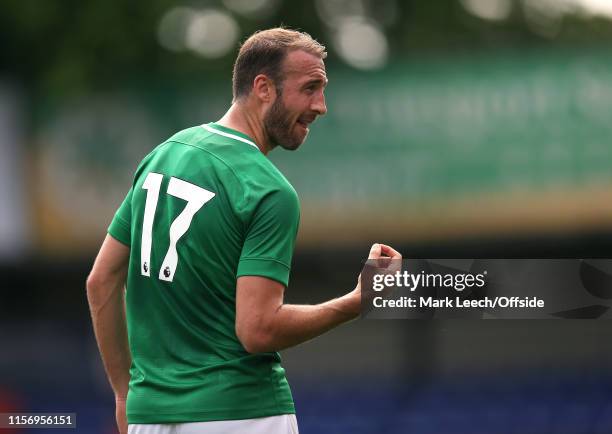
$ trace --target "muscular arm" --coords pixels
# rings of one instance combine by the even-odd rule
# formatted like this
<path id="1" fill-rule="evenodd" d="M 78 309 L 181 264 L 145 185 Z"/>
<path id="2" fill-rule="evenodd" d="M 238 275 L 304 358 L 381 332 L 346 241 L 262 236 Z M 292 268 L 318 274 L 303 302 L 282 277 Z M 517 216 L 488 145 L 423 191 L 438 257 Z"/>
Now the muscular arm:
<path id="1" fill-rule="evenodd" d="M 237 284 L 236 318 L 236 332 L 246 350 L 251 353 L 276 351 L 291 347 L 313 338 L 359 315 L 359 295 L 354 291 L 342 297 L 317 305 L 297 305 L 283 304 L 284 285 L 264 277 L 252 276 L 239 277 Z"/>
<path id="2" fill-rule="evenodd" d="M 251 353 L 277 351 L 297 345 L 320 335 L 341 324 L 359 316 L 361 303 L 361 288 L 359 282 L 354 290 L 341 297 L 316 305 L 292 305 L 283 303 L 284 285 L 265 277 L 251 276 L 243 276 L 238 279 L 236 302 L 236 333 L 246 350 Z M 369 259 L 377 259 L 383 255 L 396 259 L 401 259 L 401 255 L 390 247 L 376 243 L 370 252 Z"/>
<path id="3" fill-rule="evenodd" d="M 95 334 L 105 369 L 116 398 L 123 399 L 127 396 L 131 358 L 128 342 L 126 324 L 124 290 L 128 267 L 130 249 L 107 234 L 87 281 L 87 295 Z"/>

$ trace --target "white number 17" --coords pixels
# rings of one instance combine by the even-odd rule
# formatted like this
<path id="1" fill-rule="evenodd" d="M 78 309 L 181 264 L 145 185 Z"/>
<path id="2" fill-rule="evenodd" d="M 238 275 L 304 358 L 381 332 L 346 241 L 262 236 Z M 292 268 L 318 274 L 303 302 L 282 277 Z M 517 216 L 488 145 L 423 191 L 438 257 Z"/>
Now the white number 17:
<path id="1" fill-rule="evenodd" d="M 172 282 L 178 263 L 178 257 L 176 245 L 179 239 L 187 232 L 194 216 L 202 206 L 214 197 L 215 193 L 172 176 L 167 189 L 167 194 L 187 201 L 187 205 L 171 224 L 169 230 L 170 243 L 158 276 L 160 280 Z M 158 173 L 151 172 L 147 176 L 143 184 L 142 188 L 147 191 L 142 232 L 141 247 L 141 275 L 150 277 L 150 261 L 152 245 L 152 234 L 154 217 L 157 206 L 163 175 Z"/>

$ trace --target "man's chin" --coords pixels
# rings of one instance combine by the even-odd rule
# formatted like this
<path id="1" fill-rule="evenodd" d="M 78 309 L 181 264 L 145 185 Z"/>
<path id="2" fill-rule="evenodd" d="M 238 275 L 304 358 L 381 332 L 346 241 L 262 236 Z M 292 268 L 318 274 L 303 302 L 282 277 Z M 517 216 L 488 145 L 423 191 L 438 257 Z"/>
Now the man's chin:
<path id="1" fill-rule="evenodd" d="M 307 130 L 305 134 L 295 135 L 289 139 L 284 141 L 283 142 L 280 146 L 284 149 L 289 150 L 297 150 L 305 141 L 308 135 L 308 131 Z"/>
<path id="2" fill-rule="evenodd" d="M 286 150 L 293 151 L 297 150 L 301 145 L 304 142 L 298 142 L 300 143 L 293 142 L 295 143 L 287 143 L 282 145 L 281 147 Z"/>
<path id="3" fill-rule="evenodd" d="M 308 134 L 306 134 L 298 140 L 296 140 L 290 145 L 293 145 L 288 148 L 291 150 L 296 150 L 304 143 L 306 139 Z"/>

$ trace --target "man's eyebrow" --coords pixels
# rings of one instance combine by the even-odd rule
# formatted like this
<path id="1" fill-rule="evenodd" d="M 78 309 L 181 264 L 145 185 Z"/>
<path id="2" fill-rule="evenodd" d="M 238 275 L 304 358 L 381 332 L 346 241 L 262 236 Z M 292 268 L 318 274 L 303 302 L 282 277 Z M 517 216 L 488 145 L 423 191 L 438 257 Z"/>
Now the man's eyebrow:
<path id="1" fill-rule="evenodd" d="M 314 78 L 309 80 L 304 83 L 303 87 L 306 87 L 313 84 L 321 84 L 324 86 L 326 86 L 327 85 L 329 80 L 326 78 Z"/>

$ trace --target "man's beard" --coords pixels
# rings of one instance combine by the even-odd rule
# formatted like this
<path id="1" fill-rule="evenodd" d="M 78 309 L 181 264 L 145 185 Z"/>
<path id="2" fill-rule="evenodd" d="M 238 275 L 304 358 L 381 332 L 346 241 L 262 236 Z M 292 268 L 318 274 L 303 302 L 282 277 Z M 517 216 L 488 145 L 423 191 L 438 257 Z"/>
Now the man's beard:
<path id="1" fill-rule="evenodd" d="M 277 98 L 264 117 L 263 121 L 266 134 L 273 148 L 279 146 L 288 150 L 295 150 L 302 144 L 306 136 L 302 137 L 292 134 L 295 125 L 291 120 L 286 108 L 282 100 L 282 91 L 277 90 Z"/>

